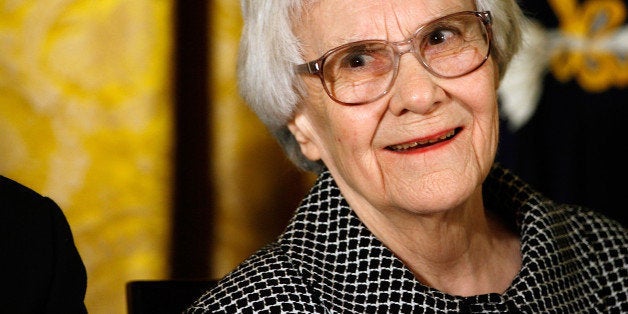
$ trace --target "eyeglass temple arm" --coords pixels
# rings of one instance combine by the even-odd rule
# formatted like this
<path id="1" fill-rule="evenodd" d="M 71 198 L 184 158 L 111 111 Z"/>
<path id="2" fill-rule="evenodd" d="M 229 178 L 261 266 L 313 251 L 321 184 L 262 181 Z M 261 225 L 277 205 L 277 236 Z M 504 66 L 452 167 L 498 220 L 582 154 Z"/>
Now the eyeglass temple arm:
<path id="1" fill-rule="evenodd" d="M 319 65 L 318 60 L 315 60 L 310 62 L 302 64 L 296 66 L 296 69 L 297 73 L 301 73 L 316 74 L 320 72 L 320 68 Z"/>
<path id="2" fill-rule="evenodd" d="M 491 11 L 485 11 L 481 12 L 477 12 L 483 19 L 483 20 L 486 24 L 491 25 L 492 23 L 492 16 L 490 12 Z"/>

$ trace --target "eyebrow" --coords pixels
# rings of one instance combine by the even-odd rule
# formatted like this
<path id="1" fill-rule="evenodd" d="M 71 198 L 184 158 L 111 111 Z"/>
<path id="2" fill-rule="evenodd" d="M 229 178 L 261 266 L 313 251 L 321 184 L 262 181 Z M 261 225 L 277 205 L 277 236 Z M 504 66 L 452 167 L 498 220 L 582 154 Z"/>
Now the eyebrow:
<path id="1" fill-rule="evenodd" d="M 386 36 L 383 38 L 378 38 L 370 36 L 364 36 L 364 34 L 355 32 L 348 34 L 334 35 L 329 41 L 325 41 L 325 46 L 318 50 L 316 55 L 321 55 L 332 49 L 345 44 L 365 40 L 386 40 L 391 41 L 389 34 L 388 27 L 386 27 Z M 426 12 L 427 16 L 425 21 L 420 22 L 408 29 L 401 29 L 402 32 L 408 32 L 403 38 L 405 39 L 408 36 L 412 35 L 416 30 L 444 16 L 465 10 L 458 8 L 454 10 L 450 8 L 446 9 L 438 10 L 438 13 L 434 12 Z"/>
<path id="2" fill-rule="evenodd" d="M 324 48 L 323 47 L 324 51 L 320 52 L 321 54 L 332 49 L 341 45 L 366 39 L 374 39 L 372 38 L 364 38 L 364 36 L 356 33 L 352 33 L 354 34 L 347 35 L 335 36 L 328 41 L 325 42 L 328 43 L 330 47 Z M 325 46 L 329 46 L 327 44 Z"/>

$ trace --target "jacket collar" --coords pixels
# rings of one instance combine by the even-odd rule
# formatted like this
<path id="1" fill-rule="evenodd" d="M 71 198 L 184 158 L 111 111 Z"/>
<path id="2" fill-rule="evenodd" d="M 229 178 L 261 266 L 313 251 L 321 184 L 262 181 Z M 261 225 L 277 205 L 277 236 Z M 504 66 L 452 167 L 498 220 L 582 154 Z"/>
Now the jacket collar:
<path id="1" fill-rule="evenodd" d="M 434 307 L 434 300 L 442 302 L 454 310 L 464 308 L 469 304 L 478 303 L 503 305 L 504 301 L 499 294 L 489 294 L 467 298 L 451 296 L 421 284 L 410 270 L 385 246 L 373 235 L 350 208 L 329 172 L 325 170 L 319 176 L 314 186 L 299 207 L 279 242 L 314 294 L 328 309 L 344 310 L 349 309 L 356 312 L 370 312 L 374 310 L 399 311 L 403 312 L 420 307 Z M 516 230 L 522 231 L 522 223 L 530 209 L 528 203 L 541 198 L 517 177 L 495 164 L 484 185 L 486 206 L 489 210 L 498 209 L 502 218 L 510 221 Z M 544 206 L 532 206 L 538 210 Z M 532 204 L 541 204 L 539 200 Z"/>

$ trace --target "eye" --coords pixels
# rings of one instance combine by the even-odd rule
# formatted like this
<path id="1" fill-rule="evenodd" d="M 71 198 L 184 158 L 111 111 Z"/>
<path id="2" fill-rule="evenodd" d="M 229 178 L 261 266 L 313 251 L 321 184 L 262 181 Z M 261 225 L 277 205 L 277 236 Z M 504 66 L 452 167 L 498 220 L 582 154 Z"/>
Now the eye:
<path id="1" fill-rule="evenodd" d="M 367 77 L 370 78 L 387 73 L 394 68 L 394 52 L 386 43 L 378 42 L 361 42 L 341 49 L 328 56 L 324 66 L 325 79 L 334 81 L 340 78 L 355 80 L 362 80 Z"/>
<path id="2" fill-rule="evenodd" d="M 458 32 L 448 29 L 437 29 L 428 34 L 426 38 L 426 41 L 428 45 L 437 45 L 445 43 L 455 37 Z"/>
<path id="3" fill-rule="evenodd" d="M 353 68 L 363 66 L 366 62 L 366 56 L 364 55 L 355 55 L 348 59 L 348 63 L 347 61 L 348 66 Z"/>
<path id="4" fill-rule="evenodd" d="M 366 66 L 374 60 L 372 53 L 362 48 L 358 49 L 353 49 L 346 52 L 340 63 L 340 68 L 358 68 Z"/>

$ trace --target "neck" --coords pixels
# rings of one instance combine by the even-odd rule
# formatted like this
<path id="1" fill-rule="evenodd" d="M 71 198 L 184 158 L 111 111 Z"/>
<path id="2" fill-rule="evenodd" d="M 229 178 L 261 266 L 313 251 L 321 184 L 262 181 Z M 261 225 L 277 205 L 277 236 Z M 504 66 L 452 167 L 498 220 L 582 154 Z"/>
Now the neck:
<path id="1" fill-rule="evenodd" d="M 427 215 L 397 211 L 399 216 L 391 215 L 359 215 L 367 227 L 390 249 L 400 258 L 422 283 L 449 294 L 466 296 L 490 293 L 501 293 L 505 291 L 520 269 L 521 261 L 518 235 L 507 229 L 499 220 L 489 217 L 484 208 L 480 192 L 477 197 L 464 206 L 441 213 Z"/>

